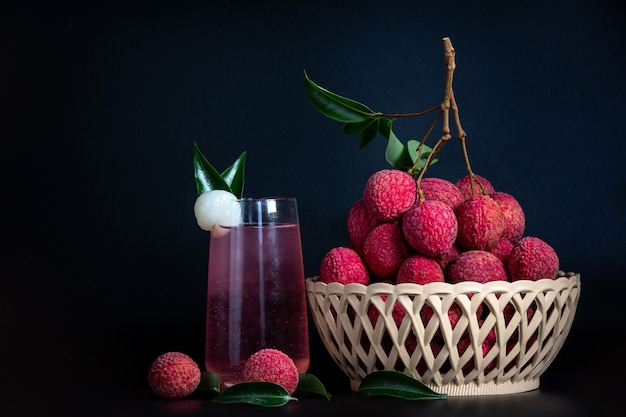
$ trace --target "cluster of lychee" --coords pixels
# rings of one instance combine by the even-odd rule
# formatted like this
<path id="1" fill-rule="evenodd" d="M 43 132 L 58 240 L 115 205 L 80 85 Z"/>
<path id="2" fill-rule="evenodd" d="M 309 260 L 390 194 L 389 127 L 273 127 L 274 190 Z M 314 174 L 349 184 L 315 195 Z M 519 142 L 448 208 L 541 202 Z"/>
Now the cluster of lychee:
<path id="1" fill-rule="evenodd" d="M 181 399 L 189 396 L 197 390 L 201 382 L 202 374 L 199 366 L 188 354 L 172 351 L 158 356 L 153 362 L 148 373 L 148 383 L 151 389 L 159 396 L 168 399 Z M 250 355 L 242 370 L 242 382 L 270 382 L 280 385 L 292 395 L 295 391 L 299 382 L 299 373 L 294 361 L 285 353 L 280 350 L 272 348 L 264 348 Z"/>
<path id="2" fill-rule="evenodd" d="M 376 282 L 428 284 L 434 282 L 458 283 L 465 281 L 479 282 L 554 279 L 559 275 L 559 259 L 554 248 L 539 237 L 524 235 L 526 219 L 519 201 L 510 194 L 496 190 L 489 180 L 476 174 L 467 175 L 454 183 L 443 178 L 425 177 L 418 182 L 409 173 L 396 169 L 383 169 L 370 176 L 363 189 L 363 197 L 354 203 L 347 215 L 347 231 L 350 239 L 346 245 L 332 248 L 323 258 L 320 269 L 320 280 L 325 283 L 338 282 L 343 284 L 360 283 L 365 285 Z"/>
<path id="3" fill-rule="evenodd" d="M 320 270 L 320 281 L 327 283 L 357 283 L 368 285 L 375 282 L 428 284 L 437 282 L 458 283 L 466 281 L 479 282 L 554 279 L 564 274 L 559 268 L 559 259 L 553 247 L 538 237 L 524 235 L 526 221 L 524 212 L 519 202 L 510 194 L 496 190 L 488 179 L 474 174 L 468 175 L 453 183 L 442 178 L 424 177 L 419 182 L 406 172 L 395 169 L 385 169 L 374 173 L 365 184 L 362 198 L 352 205 L 347 217 L 347 229 L 350 240 L 346 245 L 332 248 L 323 258 Z M 464 312 L 455 302 L 448 311 L 451 327 L 455 327 Z M 406 314 L 404 307 L 396 302 L 392 314 L 398 327 Z M 483 355 L 497 342 L 492 328 L 482 344 Z M 419 313 L 425 326 L 434 315 L 433 308 L 426 304 Z M 436 357 L 445 343 L 440 334 L 429 343 Z M 417 346 L 416 336 L 410 333 L 405 342 L 406 350 L 412 355 Z M 470 345 L 470 337 L 465 333 L 457 347 L 460 356 Z M 371 304 L 367 315 L 372 324 L 376 323 L 380 314 Z M 507 324 L 514 314 L 514 306 L 509 303 L 504 310 L 504 319 Z M 515 332 L 506 342 L 508 351 L 518 342 L 519 334 Z M 468 373 L 475 368 L 471 360 L 463 366 L 463 372 Z M 530 321 L 536 308 L 534 302 L 525 313 Z M 477 313 L 480 324 L 487 309 L 482 306 Z M 426 366 L 423 357 L 417 367 L 419 372 L 424 372 Z M 488 372 L 495 367 L 495 360 L 483 369 Z M 536 331 L 527 342 L 529 347 L 537 337 Z M 382 343 L 390 343 L 388 333 Z"/>

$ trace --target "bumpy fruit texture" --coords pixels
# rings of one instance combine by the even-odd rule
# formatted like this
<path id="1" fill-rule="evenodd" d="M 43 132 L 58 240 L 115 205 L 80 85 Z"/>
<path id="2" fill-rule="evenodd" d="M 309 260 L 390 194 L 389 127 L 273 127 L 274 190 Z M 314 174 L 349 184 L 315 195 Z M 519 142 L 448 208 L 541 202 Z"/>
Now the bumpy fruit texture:
<path id="1" fill-rule="evenodd" d="M 450 251 L 457 237 L 458 225 L 454 212 L 448 205 L 440 201 L 434 200 L 426 200 L 417 203 L 414 207 L 405 213 L 402 220 L 402 228 L 404 236 L 410 246 L 420 253 L 433 257 L 439 257 Z"/>
<path id="2" fill-rule="evenodd" d="M 450 282 L 457 283 L 467 281 L 472 281 L 482 283 L 499 280 L 504 281 L 508 281 L 508 276 L 504 265 L 501 260 L 491 253 L 483 250 L 470 250 L 461 253 L 455 262 L 449 267 L 448 276 Z"/>
<path id="3" fill-rule="evenodd" d="M 540 238 L 528 236 L 521 239 L 513 248 L 510 254 L 508 264 L 508 270 L 512 281 L 524 279 L 536 281 L 542 279 L 556 279 L 559 268 L 559 259 L 554 248 Z"/>
<path id="4" fill-rule="evenodd" d="M 299 378 L 298 370 L 293 360 L 286 354 L 278 349 L 266 348 L 256 352 L 249 357 L 244 366 L 242 372 L 242 379 L 246 382 L 271 382 L 280 385 L 292 395 L 298 386 Z"/>
<path id="5" fill-rule="evenodd" d="M 425 177 L 420 183 L 420 187 L 426 200 L 436 200 L 441 201 L 449 205 L 454 211 L 465 199 L 464 195 L 456 185 L 449 181 L 441 178 L 431 177 Z"/>
<path id="6" fill-rule="evenodd" d="M 345 247 L 334 247 L 323 258 L 320 270 L 320 281 L 327 283 L 337 282 L 342 284 L 357 283 L 369 285 L 369 273 L 363 260 L 355 250 Z"/>
<path id="7" fill-rule="evenodd" d="M 498 190 L 490 195 L 502 210 L 505 225 L 502 236 L 513 243 L 517 243 L 523 236 L 525 229 L 525 214 L 519 202 L 512 195 Z"/>
<path id="8" fill-rule="evenodd" d="M 199 384 L 201 379 L 201 372 L 199 367 L 192 358 L 185 354 L 178 352 L 168 352 L 157 357 L 150 367 L 148 374 L 148 382 L 151 389 L 158 395 L 164 398 L 171 399 L 177 399 L 186 397 L 190 395 L 195 391 Z"/>
<path id="9" fill-rule="evenodd" d="M 481 176 L 474 174 L 473 179 L 474 180 L 470 180 L 470 176 L 467 175 L 458 180 L 455 185 L 457 186 L 463 195 L 466 200 L 474 195 L 479 195 L 484 194 L 488 195 L 494 193 L 495 189 L 491 182 L 485 178 Z"/>
<path id="10" fill-rule="evenodd" d="M 512 250 L 514 246 L 507 238 L 501 237 L 496 244 L 489 249 L 489 252 L 495 255 L 503 262 L 505 266 L 508 264 L 509 257 Z"/>
<path id="11" fill-rule="evenodd" d="M 362 251 L 365 240 L 368 235 L 379 223 L 367 208 L 363 199 L 359 199 L 351 208 L 347 217 L 347 230 L 353 246 L 355 247 L 357 251 Z"/>
<path id="12" fill-rule="evenodd" d="M 522 236 L 525 229 L 525 215 L 520 204 L 512 195 L 495 189 L 488 179 L 474 174 L 474 191 L 470 187 L 470 177 L 466 176 L 453 183 L 441 178 L 423 178 L 420 183 L 424 198 L 417 198 L 417 182 L 408 173 L 387 168 L 371 175 L 363 189 L 363 197 L 355 202 L 348 213 L 347 226 L 350 239 L 346 247 L 334 248 L 324 256 L 320 270 L 320 280 L 327 283 L 334 282 L 345 284 L 356 282 L 366 285 L 380 281 L 393 284 L 411 282 L 424 285 L 433 282 L 443 282 L 454 283 L 465 281 L 487 282 L 495 280 L 505 280 L 557 278 L 559 263 L 555 251 L 545 242 Z"/>
<path id="13" fill-rule="evenodd" d="M 458 223 L 458 241 L 461 246 L 469 250 L 474 249 L 487 250 L 496 244 L 503 234 L 505 225 L 504 218 L 501 208 L 491 197 L 484 195 L 474 195 L 469 198 L 457 208 L 455 212 Z"/>
<path id="14" fill-rule="evenodd" d="M 367 207 L 375 218 L 380 221 L 393 221 L 398 219 L 416 202 L 417 185 L 413 177 L 407 173 L 399 170 L 390 169 L 375 172 L 367 181 L 364 187 L 363 194 L 363 198 Z"/>
<path id="15" fill-rule="evenodd" d="M 373 273 L 379 277 L 383 278 L 387 278 L 395 276 L 401 264 L 412 252 L 409 246 L 404 239 L 400 225 L 396 222 L 391 223 L 384 223 L 377 226 L 371 231 L 364 242 L 363 255 L 366 264 Z"/>
<path id="16" fill-rule="evenodd" d="M 407 258 L 401 265 L 398 271 L 396 281 L 398 283 L 413 283 L 422 285 L 434 282 L 445 282 L 444 273 L 439 263 L 434 259 L 421 254 L 416 254 Z"/>

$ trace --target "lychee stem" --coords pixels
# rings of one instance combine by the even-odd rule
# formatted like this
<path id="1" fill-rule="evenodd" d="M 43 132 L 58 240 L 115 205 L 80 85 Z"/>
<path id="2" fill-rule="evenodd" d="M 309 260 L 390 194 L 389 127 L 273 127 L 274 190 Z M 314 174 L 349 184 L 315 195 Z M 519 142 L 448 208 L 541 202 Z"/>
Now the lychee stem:
<path id="1" fill-rule="evenodd" d="M 443 38 L 445 54 L 444 58 L 446 69 L 446 92 L 442 108 L 445 112 L 443 134 L 442 139 L 446 140 L 450 138 L 449 118 L 448 111 L 452 109 L 458 133 L 458 137 L 461 144 L 464 159 L 470 180 L 471 194 L 475 195 L 474 187 L 475 175 L 472 171 L 466 145 L 466 139 L 467 135 L 462 127 L 458 107 L 452 85 L 453 74 L 456 67 L 455 58 L 455 51 L 450 39 L 447 37 Z M 483 184 L 477 181 L 482 193 L 487 194 Z"/>
<path id="2" fill-rule="evenodd" d="M 439 109 L 441 108 L 441 107 L 440 103 L 428 109 L 418 112 L 406 113 L 383 113 L 381 112 L 376 115 L 379 117 L 387 117 L 392 118 L 407 117 L 411 117 L 422 116 L 429 113 Z"/>
<path id="3" fill-rule="evenodd" d="M 455 57 L 456 53 L 449 37 L 443 38 L 444 52 L 444 65 L 446 69 L 446 82 L 444 98 L 440 106 L 440 111 L 436 120 L 443 114 L 443 123 L 442 134 L 429 155 L 424 167 L 420 172 L 416 180 L 418 191 L 419 201 L 423 201 L 424 198 L 420 183 L 427 169 L 446 143 L 451 138 L 450 121 L 450 109 L 452 109 L 454 119 L 462 149 L 466 167 L 471 178 L 473 177 L 465 142 L 467 135 L 462 127 L 457 103 L 453 89 L 453 78 L 456 67 Z"/>

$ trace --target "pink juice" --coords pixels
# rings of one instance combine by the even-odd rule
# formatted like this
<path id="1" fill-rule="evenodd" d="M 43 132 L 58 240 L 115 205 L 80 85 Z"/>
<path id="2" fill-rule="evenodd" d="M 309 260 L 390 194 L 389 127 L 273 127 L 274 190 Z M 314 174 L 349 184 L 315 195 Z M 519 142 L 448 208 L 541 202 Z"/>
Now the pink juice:
<path id="1" fill-rule="evenodd" d="M 205 363 L 207 370 L 218 373 L 224 388 L 241 381 L 240 373 L 248 357 L 262 348 L 274 348 L 283 351 L 293 359 L 300 373 L 305 373 L 309 365 L 309 348 L 305 283 L 299 225 L 293 224 L 260 226 L 236 226 L 223 236 L 210 238 L 207 303 Z"/>

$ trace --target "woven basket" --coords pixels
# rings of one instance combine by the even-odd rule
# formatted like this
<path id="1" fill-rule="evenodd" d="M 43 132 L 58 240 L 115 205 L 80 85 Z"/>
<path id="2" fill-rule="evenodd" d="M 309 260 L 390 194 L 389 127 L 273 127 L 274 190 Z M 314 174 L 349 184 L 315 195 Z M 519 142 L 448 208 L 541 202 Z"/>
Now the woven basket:
<path id="1" fill-rule="evenodd" d="M 352 390 L 357 391 L 362 379 L 371 372 L 379 370 L 397 370 L 412 376 L 434 390 L 451 396 L 494 395 L 523 392 L 538 388 L 541 376 L 559 352 L 572 324 L 580 294 L 580 274 L 569 273 L 554 280 L 476 283 L 432 283 L 427 285 L 374 283 L 367 286 L 358 284 L 321 283 L 319 277 L 307 278 L 307 298 L 317 331 L 333 360 L 349 378 Z"/>

